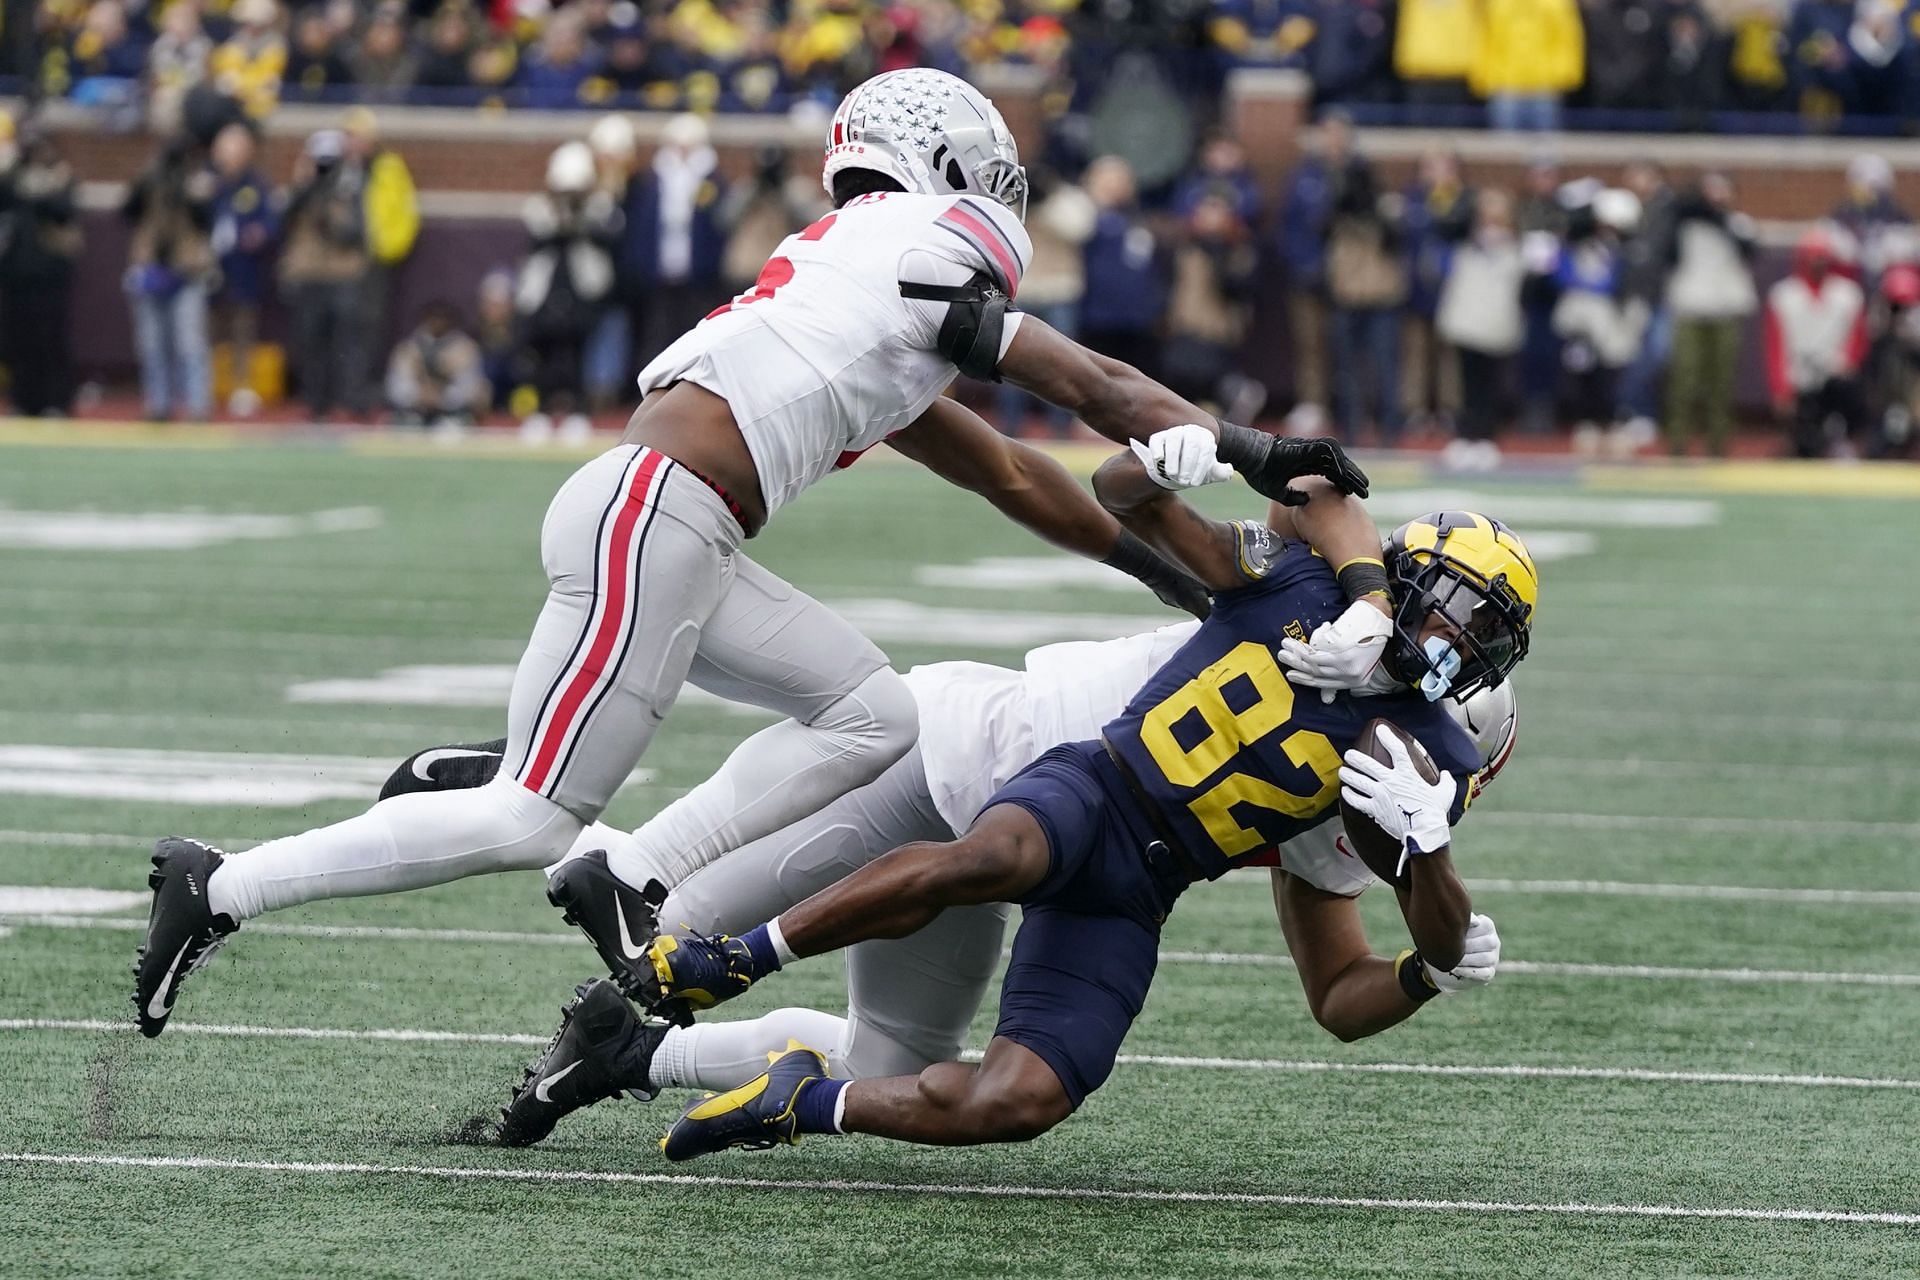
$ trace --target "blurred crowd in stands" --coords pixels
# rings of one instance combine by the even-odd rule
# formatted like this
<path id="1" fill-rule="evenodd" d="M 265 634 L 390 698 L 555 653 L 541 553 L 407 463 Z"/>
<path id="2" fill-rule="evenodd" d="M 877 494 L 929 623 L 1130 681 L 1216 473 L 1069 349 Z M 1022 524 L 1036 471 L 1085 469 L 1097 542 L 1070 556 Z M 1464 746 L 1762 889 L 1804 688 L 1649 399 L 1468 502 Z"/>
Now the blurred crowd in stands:
<path id="1" fill-rule="evenodd" d="M 124 281 L 148 417 L 204 418 L 216 408 L 244 417 L 287 376 L 309 412 L 448 425 L 509 413 L 533 438 L 584 433 L 590 415 L 623 404 L 638 366 L 713 307 L 747 288 L 779 239 L 825 211 L 812 157 L 771 148 L 745 173 L 727 177 L 709 140 L 709 111 L 829 104 L 852 82 L 892 66 L 1027 63 L 1039 71 L 1045 142 L 1029 160 L 1035 254 L 1020 305 L 1234 417 L 1279 416 L 1376 443 L 1444 439 L 1457 466 L 1492 465 L 1496 432 L 1571 427 L 1584 450 L 1727 448 L 1736 390 L 1763 369 L 1772 409 L 1801 454 L 1911 452 L 1920 395 L 1920 247 L 1884 162 L 1862 154 L 1832 215 L 1801 238 L 1784 279 L 1725 174 L 1673 182 L 1652 162 L 1631 166 L 1614 188 L 1541 158 L 1508 190 L 1438 149 L 1391 181 L 1354 143 L 1354 121 L 1480 122 L 1521 130 L 1605 120 L 1723 128 L 1723 111 L 1786 112 L 1787 126 L 1906 122 L 1920 51 L 1920 0 L 1111 0 L 872 4 L 862 0 L 567 0 L 331 0 L 283 7 L 280 0 L 48 0 L 36 73 L 47 90 L 122 111 L 166 140 L 123 201 L 130 248 Z M 256 159 L 263 122 L 281 102 L 346 98 L 572 105 L 617 103 L 679 110 L 646 157 L 624 110 L 584 117 L 522 212 L 526 248 L 480 284 L 395 315 L 395 281 L 422 227 L 410 171 L 364 103 L 307 137 L 290 171 L 265 173 Z M 81 232 L 72 176 L 43 129 L 0 117 L 0 353 L 21 412 L 64 413 L 75 383 L 66 339 Z M 1215 127 L 1224 72 L 1248 64 L 1298 68 L 1313 78 L 1321 127 L 1277 194 L 1255 182 L 1239 143 Z M 977 391 L 1011 430 L 1072 428 L 1004 387 Z"/>
<path id="2" fill-rule="evenodd" d="M 1468 470 L 1497 462 L 1496 433 L 1571 429 L 1577 449 L 1626 455 L 1663 440 L 1674 453 L 1727 450 L 1741 369 L 1759 369 L 1787 445 L 1800 456 L 1908 454 L 1920 405 L 1920 235 L 1893 196 L 1889 165 L 1863 153 L 1833 214 L 1800 233 L 1784 277 L 1755 277 L 1756 234 L 1729 177 L 1711 171 L 1679 187 L 1653 162 L 1631 165 L 1614 188 L 1537 159 L 1517 190 L 1478 181 L 1451 152 L 1429 151 L 1406 183 L 1385 180 L 1338 111 L 1329 114 L 1270 206 L 1231 136 L 1210 134 L 1181 175 L 1148 193 L 1121 157 L 1098 156 L 1075 181 L 1041 168 L 1027 220 L 1035 252 L 1020 295 L 1023 308 L 1234 418 L 1277 417 L 1364 443 L 1442 445 L 1449 463 Z M 552 153 L 543 188 L 523 206 L 525 253 L 487 273 L 474 296 L 442 296 L 392 315 L 393 275 L 413 249 L 421 221 L 405 159 L 382 142 L 375 114 L 356 107 L 306 140 L 289 174 L 266 175 L 256 161 L 256 127 L 238 109 L 200 142 L 188 131 L 163 144 L 120 208 L 129 236 L 125 278 L 147 417 L 201 419 L 214 412 L 214 343 L 223 355 L 224 412 L 244 418 L 259 408 L 260 354 L 285 352 L 307 414 L 446 427 L 509 414 L 530 439 L 584 437 L 592 413 L 624 408 L 638 367 L 714 307 L 748 288 L 779 240 L 827 211 L 811 161 L 771 148 L 740 178 L 723 177 L 702 116 L 673 116 L 643 163 L 631 117 L 611 112 Z M 18 412 L 61 414 L 74 393 L 67 344 L 72 273 L 82 245 L 72 175 L 43 131 L 0 127 L 0 345 Z M 975 389 L 1009 431 L 1072 430 L 1012 389 Z M 260 345 L 263 312 L 276 307 L 285 344 Z M 1249 324 L 1261 304 L 1285 319 L 1256 331 Z"/>
<path id="3" fill-rule="evenodd" d="M 1475 185 L 1455 154 L 1430 150 L 1404 189 L 1389 189 L 1354 143 L 1348 122 L 1336 112 L 1322 126 L 1318 146 L 1288 180 L 1278 221 L 1298 405 L 1293 412 L 1311 422 L 1329 408 L 1342 435 L 1396 444 L 1407 430 L 1447 432 L 1446 457 L 1462 469 L 1496 464 L 1495 431 L 1509 421 L 1535 435 L 1570 424 L 1577 451 L 1631 455 L 1663 437 L 1671 453 L 1728 450 L 1737 386 L 1751 333 L 1771 407 L 1799 457 L 1909 453 L 1920 394 L 1920 235 L 1892 194 L 1892 169 L 1878 156 L 1860 155 L 1847 169 L 1847 192 L 1828 216 L 1798 233 L 1786 274 L 1763 288 L 1755 273 L 1758 226 L 1740 210 L 1733 180 L 1712 170 L 1678 187 L 1650 160 L 1627 165 L 1619 187 L 1565 173 L 1548 157 L 1533 161 L 1519 190 Z"/>
<path id="4" fill-rule="evenodd" d="M 291 0 L 50 0 L 40 6 L 44 50 L 37 74 L 46 93 L 111 105 L 147 100 L 161 114 L 196 82 L 213 81 L 260 117 L 280 101 L 370 101 L 457 105 L 487 103 L 546 108 L 605 106 L 736 111 L 783 110 L 808 99 L 830 106 L 849 87 L 877 71 L 924 65 L 959 71 L 989 63 L 1028 62 L 1062 70 L 1071 26 L 1084 25 L 1071 0 L 874 3 L 870 0 L 562 0 Z"/>
<path id="5" fill-rule="evenodd" d="M 965 72 L 990 64 L 1027 63 L 1047 79 L 1054 111 L 1088 97 L 1116 67 L 1115 51 L 1144 45 L 1192 90 L 1212 93 L 1233 66 L 1296 68 L 1311 77 L 1319 103 L 1351 105 L 1369 120 L 1544 129 L 1559 127 L 1703 129 L 1745 112 L 1740 128 L 1910 128 L 1920 121 L 1920 20 L 1912 0 L 1101 0 L 432 0 L 112 0 L 47 0 L 38 6 L 37 66 L 13 68 L 52 95 L 168 112 L 190 85 L 211 79 L 262 116 L 278 101 L 367 101 L 710 110 L 783 110 L 806 100 L 826 104 L 874 72 L 917 64 Z"/>

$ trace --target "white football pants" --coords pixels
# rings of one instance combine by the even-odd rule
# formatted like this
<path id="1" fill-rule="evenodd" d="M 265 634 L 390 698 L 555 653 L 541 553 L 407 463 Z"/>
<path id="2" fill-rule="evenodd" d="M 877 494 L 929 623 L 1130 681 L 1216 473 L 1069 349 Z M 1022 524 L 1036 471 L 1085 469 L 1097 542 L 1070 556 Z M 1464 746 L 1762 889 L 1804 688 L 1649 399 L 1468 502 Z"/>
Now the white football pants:
<path id="1" fill-rule="evenodd" d="M 601 812 L 638 762 L 685 681 L 789 717 L 793 723 L 753 752 L 736 754 L 713 778 L 674 806 L 689 861 L 704 861 L 778 829 L 877 776 L 913 746 L 918 712 L 910 691 L 877 647 L 833 612 L 738 553 L 742 530 L 712 488 L 669 457 L 625 444 L 585 464 L 561 487 L 546 515 L 540 545 L 551 588 L 514 679 L 503 767 L 494 782 L 475 790 L 402 795 L 377 804 L 364 815 L 231 856 L 209 883 L 210 905 L 238 919 L 316 899 L 401 891 L 488 872 L 542 867 L 556 860 Z"/>

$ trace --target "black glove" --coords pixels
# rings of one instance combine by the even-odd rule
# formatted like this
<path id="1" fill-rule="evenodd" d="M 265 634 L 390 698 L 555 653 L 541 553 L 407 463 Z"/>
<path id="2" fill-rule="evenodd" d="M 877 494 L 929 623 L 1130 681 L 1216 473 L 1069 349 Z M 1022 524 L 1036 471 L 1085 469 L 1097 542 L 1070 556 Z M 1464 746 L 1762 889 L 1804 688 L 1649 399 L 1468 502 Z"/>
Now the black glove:
<path id="1" fill-rule="evenodd" d="M 1306 493 L 1288 487 L 1288 482 L 1303 475 L 1318 475 L 1330 480 L 1341 493 L 1365 498 L 1368 494 L 1368 480 L 1364 472 L 1348 458 L 1341 445 L 1330 437 L 1299 438 L 1283 437 L 1222 421 L 1216 456 L 1236 469 L 1255 491 L 1286 506 L 1304 505 L 1309 499 Z"/>
<path id="2" fill-rule="evenodd" d="M 1163 603 L 1204 620 L 1210 615 L 1211 599 L 1207 589 L 1199 580 L 1159 555 L 1140 538 L 1123 529 L 1113 551 L 1100 562 L 1128 574 L 1148 586 Z"/>

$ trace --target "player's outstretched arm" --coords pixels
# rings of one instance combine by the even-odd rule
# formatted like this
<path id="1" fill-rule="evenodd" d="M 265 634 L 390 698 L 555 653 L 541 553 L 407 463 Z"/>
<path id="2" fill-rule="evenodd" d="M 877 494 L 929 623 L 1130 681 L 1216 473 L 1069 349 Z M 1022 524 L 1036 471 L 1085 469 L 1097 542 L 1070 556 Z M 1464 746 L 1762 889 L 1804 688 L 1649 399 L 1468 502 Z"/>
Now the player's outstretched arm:
<path id="1" fill-rule="evenodd" d="M 1276 913 L 1314 1017 L 1327 1031 L 1348 1042 L 1383 1031 L 1411 1016 L 1423 1003 L 1439 995 L 1473 990 L 1491 983 L 1498 967 L 1500 943 L 1491 918 L 1472 915 L 1462 956 L 1448 969 L 1439 968 L 1414 949 L 1391 959 L 1371 953 L 1355 899 L 1325 892 L 1276 867 L 1271 878 Z"/>
<path id="2" fill-rule="evenodd" d="M 1004 514 L 1053 545 L 1118 568 L 1143 582 L 1165 603 L 1205 618 L 1208 608 L 1207 592 L 1202 585 L 1155 553 L 1125 529 L 1058 462 L 1038 450 L 1007 437 L 958 402 L 943 396 L 909 427 L 889 438 L 889 445 L 954 484 L 982 496 Z"/>
<path id="3" fill-rule="evenodd" d="M 1394 960 L 1371 953 L 1356 899 L 1328 893 L 1276 867 L 1272 872 L 1273 904 L 1311 1010 L 1320 1026 L 1347 1043 L 1382 1031 L 1410 1017 L 1420 1006 L 1400 985 Z"/>
<path id="4" fill-rule="evenodd" d="M 1027 314 L 1002 355 L 997 370 L 1000 377 L 1082 418 L 1091 428 L 1115 442 L 1144 441 L 1162 429 L 1180 424 L 1196 424 L 1216 436 L 1218 456 L 1264 496 L 1287 504 L 1305 500 L 1289 490 L 1289 483 L 1305 475 L 1325 475 L 1342 491 L 1367 496 L 1368 479 L 1333 439 L 1279 438 L 1254 429 L 1220 421 L 1131 366 L 1091 351 Z"/>
<path id="5" fill-rule="evenodd" d="M 1132 366 L 1091 351 L 1029 314 L 1020 316 L 1020 326 L 997 365 L 1000 377 L 1077 416 L 1095 431 L 1117 443 L 1145 439 L 1162 428 L 1181 423 L 1199 424 L 1218 434 L 1218 420 Z"/>
<path id="6" fill-rule="evenodd" d="M 1212 592 L 1245 585 L 1249 581 L 1241 566 L 1239 536 L 1233 525 L 1206 517 L 1170 490 L 1152 480 L 1142 459 L 1131 451 L 1116 452 L 1096 470 L 1093 480 L 1094 493 L 1103 507 L 1152 548 L 1192 574 Z"/>

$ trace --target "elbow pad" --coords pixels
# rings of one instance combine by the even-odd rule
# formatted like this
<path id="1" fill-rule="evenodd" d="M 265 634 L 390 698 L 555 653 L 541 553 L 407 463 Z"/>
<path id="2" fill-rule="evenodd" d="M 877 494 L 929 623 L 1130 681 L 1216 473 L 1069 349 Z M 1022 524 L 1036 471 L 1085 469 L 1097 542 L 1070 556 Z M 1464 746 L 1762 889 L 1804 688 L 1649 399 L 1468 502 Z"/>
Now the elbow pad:
<path id="1" fill-rule="evenodd" d="M 948 309 L 936 339 L 936 349 L 965 375 L 985 381 L 999 382 L 998 364 L 1010 300 L 986 272 L 976 272 L 968 284 L 955 286 L 905 282 L 899 283 L 902 298 L 948 303 Z"/>

